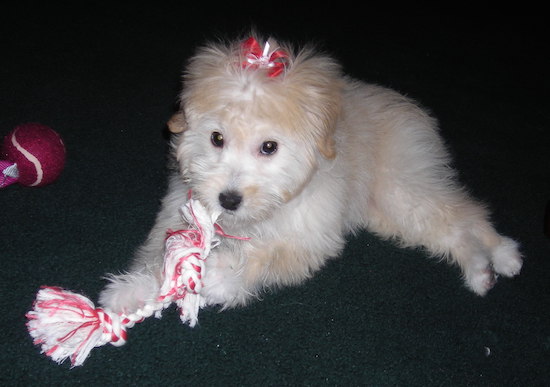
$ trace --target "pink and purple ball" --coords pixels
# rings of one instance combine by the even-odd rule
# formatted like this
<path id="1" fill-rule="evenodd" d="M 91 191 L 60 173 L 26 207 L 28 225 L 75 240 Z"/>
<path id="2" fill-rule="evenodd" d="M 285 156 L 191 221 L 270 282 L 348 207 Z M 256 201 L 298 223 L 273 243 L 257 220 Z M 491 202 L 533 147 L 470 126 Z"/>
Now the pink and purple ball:
<path id="1" fill-rule="evenodd" d="M 37 123 L 27 123 L 18 126 L 5 137 L 1 151 L 0 159 L 16 163 L 18 172 L 17 183 L 27 186 L 36 187 L 47 185 L 51 183 L 57 179 L 63 170 L 65 163 L 65 146 L 59 134 L 52 129 L 45 125 Z"/>

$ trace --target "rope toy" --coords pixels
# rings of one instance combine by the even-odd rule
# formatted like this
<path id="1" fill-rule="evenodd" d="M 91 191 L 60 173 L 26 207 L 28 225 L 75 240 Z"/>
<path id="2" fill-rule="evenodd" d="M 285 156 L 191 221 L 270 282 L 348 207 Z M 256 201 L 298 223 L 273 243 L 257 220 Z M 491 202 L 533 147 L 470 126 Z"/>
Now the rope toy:
<path id="1" fill-rule="evenodd" d="M 190 229 L 174 231 L 168 230 L 163 271 L 163 281 L 157 299 L 131 314 L 118 314 L 104 308 L 96 308 L 92 302 L 84 296 L 56 287 L 44 286 L 39 290 L 32 310 L 27 313 L 27 328 L 36 345 L 40 345 L 43 353 L 60 363 L 69 358 L 73 367 L 82 365 L 92 349 L 110 343 L 116 346 L 125 345 L 127 338 L 127 330 L 152 315 L 160 319 L 162 310 L 174 302 L 180 310 L 180 317 L 183 323 L 188 323 L 192 328 L 197 323 L 199 309 L 204 306 L 204 300 L 200 295 L 205 269 L 204 263 L 212 248 L 217 246 L 221 240 L 217 235 L 244 240 L 248 239 L 229 236 L 223 232 L 215 222 L 219 214 L 209 216 L 205 208 L 196 200 L 190 199 L 181 209 L 183 219 L 190 224 Z"/>

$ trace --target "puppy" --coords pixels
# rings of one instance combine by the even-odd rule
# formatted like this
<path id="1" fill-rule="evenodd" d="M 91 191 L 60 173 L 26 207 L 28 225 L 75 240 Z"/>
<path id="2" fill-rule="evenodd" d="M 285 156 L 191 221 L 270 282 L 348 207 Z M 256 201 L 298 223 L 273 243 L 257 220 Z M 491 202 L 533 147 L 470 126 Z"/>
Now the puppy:
<path id="1" fill-rule="evenodd" d="M 346 77 L 333 59 L 310 48 L 298 50 L 271 39 L 266 42 L 256 38 L 228 43 L 215 43 L 200 49 L 188 64 L 181 97 L 181 110 L 168 122 L 173 135 L 174 170 L 155 225 L 126 273 L 113 276 L 99 298 L 101 305 L 118 313 L 131 313 L 157 297 L 161 280 L 166 230 L 184 228 L 178 208 L 186 202 L 189 190 L 210 212 L 222 212 L 218 222 L 227 234 L 251 238 L 247 241 L 226 239 L 208 256 L 201 295 L 205 305 L 219 305 L 224 308 L 244 305 L 266 289 L 301 283 L 321 268 L 328 259 L 341 254 L 347 234 L 362 229 L 396 240 L 403 246 L 422 246 L 432 255 L 444 258 L 460 267 L 467 287 L 482 296 L 495 284 L 497 274 L 512 278 L 520 272 L 522 261 L 516 242 L 497 233 L 489 220 L 486 208 L 471 198 L 459 184 L 434 119 L 412 101 L 393 91 Z"/>

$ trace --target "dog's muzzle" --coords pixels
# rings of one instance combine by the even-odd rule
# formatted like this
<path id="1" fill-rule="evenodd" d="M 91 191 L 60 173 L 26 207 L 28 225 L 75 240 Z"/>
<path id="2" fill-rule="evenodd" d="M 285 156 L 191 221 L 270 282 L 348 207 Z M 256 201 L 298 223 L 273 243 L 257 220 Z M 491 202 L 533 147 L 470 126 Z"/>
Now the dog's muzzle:
<path id="1" fill-rule="evenodd" d="M 237 210 L 242 201 L 242 194 L 241 196 L 238 192 L 232 191 L 226 191 L 221 193 L 220 192 L 219 199 L 220 204 L 224 209 L 228 210 L 233 211 Z"/>

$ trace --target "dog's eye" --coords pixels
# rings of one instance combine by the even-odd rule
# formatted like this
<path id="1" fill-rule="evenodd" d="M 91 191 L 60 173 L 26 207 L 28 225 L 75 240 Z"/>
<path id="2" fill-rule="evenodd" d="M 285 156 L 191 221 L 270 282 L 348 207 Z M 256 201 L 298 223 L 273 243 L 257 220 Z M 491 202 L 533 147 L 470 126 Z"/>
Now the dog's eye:
<path id="1" fill-rule="evenodd" d="M 260 153 L 264 155 L 271 155 L 277 151 L 278 144 L 274 141 L 267 141 L 263 143 L 260 149 Z"/>
<path id="2" fill-rule="evenodd" d="M 216 147 L 223 147 L 224 143 L 224 139 L 222 134 L 218 132 L 213 132 L 211 136 L 211 140 L 212 144 Z"/>

